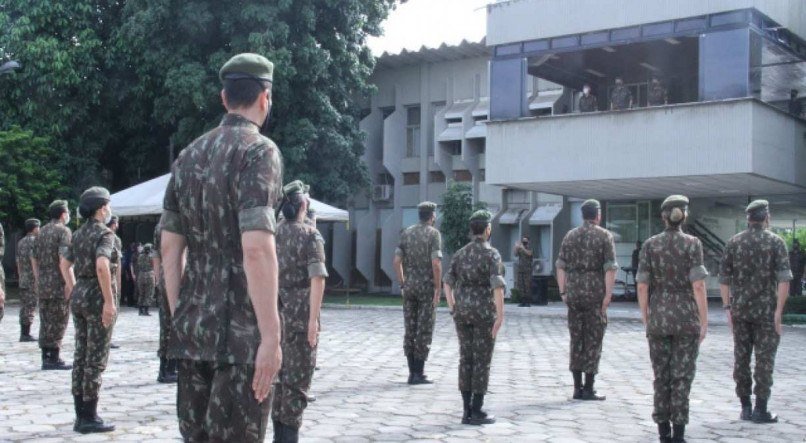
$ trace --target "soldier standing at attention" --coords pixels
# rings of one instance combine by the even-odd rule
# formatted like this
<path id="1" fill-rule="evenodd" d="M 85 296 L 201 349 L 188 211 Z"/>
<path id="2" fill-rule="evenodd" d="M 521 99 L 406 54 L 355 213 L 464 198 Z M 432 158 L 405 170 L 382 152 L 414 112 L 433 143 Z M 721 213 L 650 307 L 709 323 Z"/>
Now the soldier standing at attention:
<path id="1" fill-rule="evenodd" d="M 804 264 L 804 255 L 798 240 L 794 238 L 792 249 L 789 253 L 788 259 L 790 268 L 793 275 L 792 281 L 789 288 L 789 296 L 800 296 L 802 293 L 802 283 Z"/>
<path id="2" fill-rule="evenodd" d="M 160 330 L 159 337 L 158 357 L 160 358 L 160 364 L 157 381 L 160 383 L 177 383 L 176 360 L 168 358 L 168 341 L 170 336 L 171 326 L 171 315 L 165 290 L 165 284 L 160 250 L 161 240 L 161 228 L 160 223 L 156 224 L 154 234 L 154 247 L 150 256 L 155 279 L 157 282 L 155 293 L 157 298 Z"/>
<path id="3" fill-rule="evenodd" d="M 162 261 L 166 290 L 173 320 L 168 357 L 179 359 L 179 379 L 177 389 L 177 412 L 181 434 L 186 441 L 213 441 L 262 442 L 265 436 L 271 404 L 269 398 L 273 380 L 281 366 L 280 327 L 277 304 L 278 268 L 275 244 L 276 219 L 273 207 L 280 196 L 282 185 L 282 161 L 278 147 L 261 133 L 261 124 L 265 129 L 270 110 L 273 64 L 258 54 L 238 54 L 220 69 L 219 76 L 224 85 L 221 97 L 227 112 L 219 125 L 196 140 L 180 153 L 172 169 L 172 175 L 166 190 L 162 220 Z M 183 253 L 187 248 L 187 265 L 183 266 Z"/>
<path id="4" fill-rule="evenodd" d="M 653 236 L 645 242 L 641 250 L 637 280 L 639 304 L 649 344 L 650 357 L 654 374 L 654 407 L 652 418 L 657 423 L 661 443 L 684 443 L 685 427 L 689 420 L 689 396 L 692 382 L 695 376 L 699 345 L 706 336 L 708 320 L 705 279 L 708 273 L 703 264 L 703 248 L 699 239 L 683 233 L 681 227 L 688 217 L 688 197 L 673 194 L 662 203 L 661 209 L 666 228 L 663 233 Z"/>
<path id="5" fill-rule="evenodd" d="M 586 83 L 583 87 L 583 93 L 579 99 L 579 109 L 582 113 L 598 111 L 598 100 L 596 96 L 591 93 L 591 86 Z"/>
<path id="6" fill-rule="evenodd" d="M 282 324 L 282 344 L 283 362 L 275 388 L 272 410 L 275 442 L 297 442 L 303 414 L 308 402 L 307 395 L 314 371 L 319 329 L 319 318 L 327 273 L 325 265 L 324 240 L 316 228 L 309 225 L 306 220 L 309 201 L 303 189 L 305 184 L 297 180 L 286 185 L 283 190 L 285 197 L 281 206 L 285 221 L 278 226 L 276 236 L 279 273 L 279 307 Z"/>
<path id="7" fill-rule="evenodd" d="M 112 287 L 111 260 L 115 252 L 115 235 L 107 226 L 112 216 L 109 191 L 101 187 L 91 187 L 80 196 L 79 213 L 86 221 L 76 232 L 71 245 L 64 257 L 66 262 L 75 266 L 77 282 L 73 290 L 71 303 L 75 332 L 75 351 L 72 375 L 72 387 L 76 416 L 74 431 L 84 434 L 115 431 L 115 426 L 105 422 L 96 414 L 101 384 L 101 376 L 107 365 L 112 329 L 117 313 L 117 307 Z"/>
<path id="8" fill-rule="evenodd" d="M 402 292 L 404 307 L 404 323 L 405 327 L 404 352 L 408 361 L 409 373 L 408 384 L 426 384 L 433 383 L 424 375 L 424 365 L 429 355 L 435 321 L 436 310 L 441 294 L 442 265 L 441 234 L 434 226 L 436 219 L 436 203 L 426 201 L 418 204 L 419 223 L 407 228 L 401 233 L 400 242 L 395 252 L 393 264 Z"/>
<path id="9" fill-rule="evenodd" d="M 149 309 L 154 303 L 155 287 L 156 286 L 155 275 L 151 260 L 151 254 L 153 250 L 153 246 L 151 243 L 144 244 L 143 251 L 137 256 L 136 277 L 138 298 L 139 316 L 150 316 Z"/>
<path id="10" fill-rule="evenodd" d="M 2 260 L 4 255 L 5 243 L 5 238 L 4 231 L 0 223 L 0 319 L 1 321 L 4 315 L 5 293 L 5 275 L 4 270 L 2 264 Z"/>
<path id="11" fill-rule="evenodd" d="M 610 110 L 618 110 L 631 109 L 633 106 L 633 97 L 631 91 L 623 83 L 623 79 L 620 77 L 615 77 L 615 85 L 611 92 L 611 97 Z"/>
<path id="12" fill-rule="evenodd" d="M 35 219 L 29 219 L 25 221 L 26 235 L 17 242 L 16 258 L 18 271 L 21 303 L 19 317 L 21 332 L 19 342 L 33 342 L 37 339 L 29 334 L 37 306 L 37 296 L 32 267 L 32 259 L 34 243 L 37 235 L 39 234 L 41 221 Z"/>
<path id="13" fill-rule="evenodd" d="M 532 275 L 532 261 L 533 253 L 529 246 L 529 236 L 523 236 L 523 238 L 515 244 L 514 253 L 514 257 L 518 259 L 516 279 L 516 287 L 519 291 L 520 297 L 519 307 L 529 307 L 532 293 L 531 291 Z"/>
<path id="14" fill-rule="evenodd" d="M 112 287 L 116 306 L 119 310 L 121 299 L 122 277 L 121 266 L 123 250 L 122 249 L 122 241 L 116 233 L 117 233 L 119 226 L 119 218 L 113 215 L 107 226 L 115 235 L 115 248 L 110 263 L 110 268 L 112 275 Z M 120 347 L 113 342 L 109 344 L 111 349 L 116 349 Z"/>
<path id="15" fill-rule="evenodd" d="M 480 425 L 495 423 L 495 418 L 481 409 L 488 386 L 492 356 L 496 337 L 504 321 L 504 292 L 506 284 L 504 278 L 504 270 L 499 252 L 489 244 L 492 214 L 484 209 L 476 212 L 470 217 L 470 228 L 473 240 L 454 255 L 444 281 L 447 301 L 452 313 L 458 336 L 460 354 L 458 384 L 463 400 L 463 409 L 462 424 Z"/>
<path id="16" fill-rule="evenodd" d="M 603 339 L 607 323 L 607 311 L 612 295 L 616 271 L 618 267 L 615 256 L 615 248 L 612 234 L 599 226 L 601 219 L 601 207 L 599 201 L 590 199 L 584 202 L 581 208 L 584 224 L 570 231 L 563 240 L 556 263 L 558 284 L 561 297 L 568 307 L 568 324 L 570 335 L 570 359 L 569 368 L 573 376 L 574 386 L 573 399 L 584 400 L 605 400 L 605 396 L 598 396 L 594 390 L 595 376 L 598 372 Z M 582 386 L 582 373 L 586 380 Z"/>
<path id="17" fill-rule="evenodd" d="M 657 77 L 653 76 L 651 80 L 650 87 L 648 93 L 648 106 L 662 106 L 668 104 L 668 92 L 666 88 L 662 85 Z"/>
<path id="18" fill-rule="evenodd" d="M 67 202 L 63 200 L 56 200 L 49 205 L 50 222 L 42 228 L 34 243 L 33 266 L 35 285 L 39 297 L 40 323 L 39 345 L 42 351 L 42 370 L 67 370 L 73 368 L 60 359 L 60 349 L 70 315 L 70 295 L 75 284 L 75 277 L 72 268 L 65 258 L 71 243 L 72 233 L 68 227 L 70 216 Z"/>
<path id="19" fill-rule="evenodd" d="M 756 423 L 774 423 L 778 421 L 777 416 L 767 411 L 767 404 L 771 393 L 775 358 L 781 335 L 783 310 L 789 294 L 789 282 L 792 277 L 784 241 L 777 235 L 767 229 L 770 218 L 767 200 L 757 200 L 750 203 L 747 208 L 748 229 L 736 235 L 728 242 L 720 269 L 720 287 L 723 304 L 727 312 L 734 338 L 734 379 L 736 383 L 736 393 L 741 402 L 741 420 L 751 420 Z M 752 409 L 751 396 L 754 376 L 755 382 L 756 407 Z M 755 350 L 755 375 L 751 372 L 750 361 Z"/>

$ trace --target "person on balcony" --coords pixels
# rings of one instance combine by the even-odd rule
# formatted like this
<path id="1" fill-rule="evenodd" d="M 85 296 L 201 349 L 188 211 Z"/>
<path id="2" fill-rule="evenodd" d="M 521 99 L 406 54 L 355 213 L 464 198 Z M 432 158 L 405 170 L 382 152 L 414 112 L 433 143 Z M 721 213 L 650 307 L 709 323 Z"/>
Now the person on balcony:
<path id="1" fill-rule="evenodd" d="M 611 90 L 610 105 L 610 110 L 621 110 L 633 108 L 633 97 L 629 88 L 624 85 L 623 79 L 620 76 L 615 78 L 615 87 Z"/>
<path id="2" fill-rule="evenodd" d="M 652 76 L 650 87 L 648 93 L 648 106 L 661 106 L 668 105 L 668 90 L 660 81 L 657 76 Z"/>
<path id="3" fill-rule="evenodd" d="M 586 83 L 583 87 L 583 93 L 579 99 L 579 109 L 582 113 L 598 111 L 598 100 L 596 96 L 591 93 L 591 85 Z"/>

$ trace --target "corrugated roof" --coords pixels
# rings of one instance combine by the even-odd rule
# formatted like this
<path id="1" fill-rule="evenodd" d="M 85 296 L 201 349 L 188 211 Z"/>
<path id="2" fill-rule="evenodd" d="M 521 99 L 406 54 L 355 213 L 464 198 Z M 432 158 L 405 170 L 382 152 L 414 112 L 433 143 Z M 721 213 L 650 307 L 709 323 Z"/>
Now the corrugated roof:
<path id="1" fill-rule="evenodd" d="M 392 54 L 385 52 L 377 59 L 375 70 L 392 69 L 396 69 L 405 66 L 423 63 L 431 63 L 457 60 L 480 57 L 489 57 L 491 54 L 491 49 L 486 46 L 486 38 L 478 42 L 471 42 L 464 39 L 459 45 L 451 45 L 443 44 L 437 48 L 430 48 L 423 46 L 418 50 L 414 51 L 410 51 L 405 49 L 396 54 Z"/>

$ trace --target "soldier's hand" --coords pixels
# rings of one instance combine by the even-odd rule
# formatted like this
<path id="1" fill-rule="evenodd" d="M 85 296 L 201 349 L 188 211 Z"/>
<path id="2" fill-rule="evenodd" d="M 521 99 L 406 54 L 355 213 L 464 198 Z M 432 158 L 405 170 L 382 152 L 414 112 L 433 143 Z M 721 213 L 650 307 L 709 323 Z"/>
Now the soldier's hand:
<path id="1" fill-rule="evenodd" d="M 255 372 L 252 383 L 252 387 L 257 401 L 262 402 L 266 399 L 271 391 L 272 384 L 276 375 L 279 371 L 282 363 L 282 351 L 279 343 L 266 340 L 262 340 L 257 352 L 255 360 Z"/>
<path id="2" fill-rule="evenodd" d="M 705 324 L 702 324 L 700 330 L 699 343 L 702 343 L 706 337 L 707 333 L 708 326 L 707 323 L 703 323 Z"/>
<path id="3" fill-rule="evenodd" d="M 493 326 L 492 331 L 492 337 L 495 339 L 502 325 L 502 320 L 496 320 Z"/>
<path id="4" fill-rule="evenodd" d="M 73 286 L 69 284 L 66 284 L 64 290 L 64 294 L 65 300 L 70 300 L 73 288 Z"/>
<path id="5" fill-rule="evenodd" d="M 441 288 L 439 288 L 434 290 L 433 305 L 435 308 L 439 305 L 441 297 Z"/>
<path id="6" fill-rule="evenodd" d="M 315 347 L 318 341 L 319 327 L 317 322 L 313 322 L 309 321 L 308 328 L 307 339 L 308 337 L 308 342 L 311 347 Z"/>
<path id="7" fill-rule="evenodd" d="M 780 336 L 782 335 L 782 313 L 776 312 L 774 318 L 774 325 L 776 333 Z"/>
<path id="8" fill-rule="evenodd" d="M 117 311 L 116 307 L 114 303 L 107 303 L 105 302 L 103 306 L 102 317 L 102 323 L 105 328 L 109 328 L 113 324 Z"/>
<path id="9" fill-rule="evenodd" d="M 730 310 L 727 310 L 726 313 L 727 317 L 727 321 L 729 328 L 729 329 L 732 333 L 733 330 L 732 315 Z"/>

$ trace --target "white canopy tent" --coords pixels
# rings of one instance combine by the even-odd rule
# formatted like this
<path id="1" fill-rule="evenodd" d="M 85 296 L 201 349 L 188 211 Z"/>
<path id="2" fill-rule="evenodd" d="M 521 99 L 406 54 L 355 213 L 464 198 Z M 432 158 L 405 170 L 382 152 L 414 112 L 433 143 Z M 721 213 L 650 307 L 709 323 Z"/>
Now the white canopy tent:
<path id="1" fill-rule="evenodd" d="M 162 211 L 164 195 L 170 178 L 170 173 L 165 175 L 152 179 L 111 195 L 111 203 L 114 214 L 120 217 L 128 217 L 150 215 L 160 215 Z M 347 211 L 331 206 L 311 198 L 311 207 L 315 210 L 318 221 L 329 222 L 346 222 L 350 219 Z"/>

